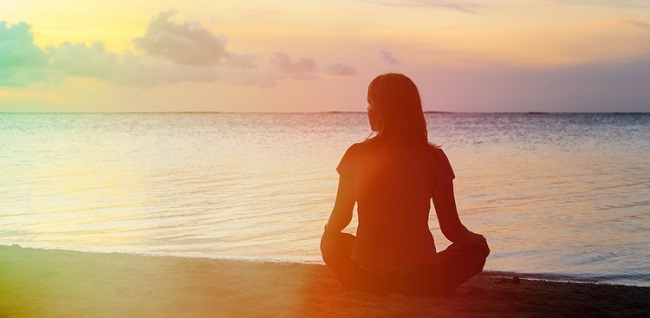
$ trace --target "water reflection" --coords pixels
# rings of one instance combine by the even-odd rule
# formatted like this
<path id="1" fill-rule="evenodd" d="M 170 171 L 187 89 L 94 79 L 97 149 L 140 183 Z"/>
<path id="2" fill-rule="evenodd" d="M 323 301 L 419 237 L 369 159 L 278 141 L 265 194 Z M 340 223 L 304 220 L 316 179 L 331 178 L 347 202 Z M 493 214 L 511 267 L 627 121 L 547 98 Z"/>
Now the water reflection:
<path id="1" fill-rule="evenodd" d="M 319 261 L 318 240 L 334 199 L 337 177 L 334 168 L 348 145 L 366 137 L 369 131 L 363 114 L 0 114 L 0 197 L 4 198 L 0 213 L 0 244 L 20 244 L 27 246 L 214 257 L 252 257 Z M 615 276 L 621 274 L 650 275 L 646 261 L 650 252 L 646 231 L 650 228 L 650 115 L 584 114 L 428 114 L 431 140 L 443 146 L 455 169 L 457 201 L 465 224 L 488 237 L 492 251 L 486 268 L 527 272 L 584 273 Z M 433 217 L 430 225 L 440 249 L 446 244 Z"/>

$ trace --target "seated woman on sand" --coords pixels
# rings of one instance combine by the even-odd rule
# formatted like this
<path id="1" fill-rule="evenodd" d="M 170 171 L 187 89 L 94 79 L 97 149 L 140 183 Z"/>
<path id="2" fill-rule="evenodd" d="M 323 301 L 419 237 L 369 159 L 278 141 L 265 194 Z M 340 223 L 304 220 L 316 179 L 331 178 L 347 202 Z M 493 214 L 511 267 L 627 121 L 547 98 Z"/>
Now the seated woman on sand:
<path id="1" fill-rule="evenodd" d="M 368 117 L 371 129 L 376 134 L 362 142 L 354 144 L 346 151 L 337 168 L 340 177 L 335 204 L 321 241 L 321 252 L 326 265 L 336 274 L 345 289 L 385 295 L 395 292 L 410 295 L 442 295 L 450 293 L 461 284 L 482 271 L 486 259 L 490 251 L 485 238 L 468 230 L 460 221 L 455 202 L 452 181 L 455 177 L 447 157 L 440 148 L 428 142 L 426 124 L 417 87 L 409 78 L 401 74 L 390 73 L 378 76 L 370 84 L 368 90 Z M 432 199 L 442 232 L 453 244 L 437 254 L 428 223 L 431 198 Z M 355 202 L 357 203 L 358 219 L 357 236 L 341 232 L 351 221 Z"/>

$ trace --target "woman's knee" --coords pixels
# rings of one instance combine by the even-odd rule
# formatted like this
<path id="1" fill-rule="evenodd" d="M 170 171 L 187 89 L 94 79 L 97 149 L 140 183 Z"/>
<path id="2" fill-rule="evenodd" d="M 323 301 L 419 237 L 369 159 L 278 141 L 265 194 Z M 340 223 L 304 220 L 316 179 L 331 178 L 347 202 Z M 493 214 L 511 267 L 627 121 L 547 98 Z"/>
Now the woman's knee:
<path id="1" fill-rule="evenodd" d="M 322 236 L 320 244 L 320 249 L 324 260 L 327 264 L 328 259 L 345 257 L 350 258 L 354 244 L 355 238 L 353 235 L 345 233 L 326 233 Z"/>
<path id="2" fill-rule="evenodd" d="M 343 278 L 347 266 L 350 260 L 355 238 L 353 235 L 345 233 L 326 233 L 322 236 L 320 247 L 323 260 L 326 264 L 339 278 Z"/>
<path id="3" fill-rule="evenodd" d="M 448 249 L 439 253 L 441 261 L 442 274 L 449 286 L 453 289 L 483 271 L 487 256 L 484 250 L 475 247 L 453 244 Z"/>
<path id="4" fill-rule="evenodd" d="M 336 233 L 329 233 L 325 232 L 322 237 L 320 247 L 321 247 L 321 251 L 331 249 L 338 249 L 350 247 L 350 248 L 354 245 L 355 237 L 351 234 L 338 232 Z"/>

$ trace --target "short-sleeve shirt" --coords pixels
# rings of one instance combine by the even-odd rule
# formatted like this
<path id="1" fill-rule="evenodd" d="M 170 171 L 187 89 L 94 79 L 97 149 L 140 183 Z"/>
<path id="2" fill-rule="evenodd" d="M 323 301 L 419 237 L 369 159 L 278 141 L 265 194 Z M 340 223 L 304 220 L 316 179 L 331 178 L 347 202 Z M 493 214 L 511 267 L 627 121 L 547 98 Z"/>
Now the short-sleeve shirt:
<path id="1" fill-rule="evenodd" d="M 455 176 L 445 153 L 440 149 L 432 145 L 423 145 L 413 149 L 408 148 L 398 149 L 387 143 L 375 140 L 370 140 L 360 143 L 354 144 L 347 150 L 337 168 L 340 177 L 352 181 L 355 191 L 355 199 L 357 203 L 358 221 L 357 236 L 352 254 L 352 259 L 377 263 L 394 261 L 415 264 L 436 263 L 436 251 L 433 238 L 428 226 L 430 204 L 434 191 L 439 187 L 452 181 Z"/>

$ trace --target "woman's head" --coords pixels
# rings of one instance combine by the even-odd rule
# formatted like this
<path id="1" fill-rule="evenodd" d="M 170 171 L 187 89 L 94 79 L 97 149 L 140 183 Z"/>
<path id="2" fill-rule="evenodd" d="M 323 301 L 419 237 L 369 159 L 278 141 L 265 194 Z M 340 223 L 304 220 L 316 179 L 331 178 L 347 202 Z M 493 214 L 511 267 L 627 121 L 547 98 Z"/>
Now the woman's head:
<path id="1" fill-rule="evenodd" d="M 391 140 L 403 144 L 428 144 L 426 123 L 422 109 L 420 96 L 416 85 L 407 77 L 401 74 L 391 73 L 387 73 L 376 77 L 370 84 L 368 88 L 368 116 L 372 131 L 378 132 L 376 138 Z"/>

